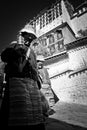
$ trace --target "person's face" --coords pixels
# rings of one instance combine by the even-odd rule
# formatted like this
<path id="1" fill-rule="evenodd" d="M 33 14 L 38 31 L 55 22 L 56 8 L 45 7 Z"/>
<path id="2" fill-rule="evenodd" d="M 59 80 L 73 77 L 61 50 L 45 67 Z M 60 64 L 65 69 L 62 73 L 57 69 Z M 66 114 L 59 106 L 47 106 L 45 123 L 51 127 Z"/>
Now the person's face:
<path id="1" fill-rule="evenodd" d="M 29 41 L 31 38 L 28 33 L 24 33 L 23 37 L 24 39 L 24 41 Z"/>
<path id="2" fill-rule="evenodd" d="M 23 36 L 24 40 L 24 43 L 26 46 L 30 46 L 30 44 L 32 41 L 32 37 L 27 33 L 26 32 Z"/>

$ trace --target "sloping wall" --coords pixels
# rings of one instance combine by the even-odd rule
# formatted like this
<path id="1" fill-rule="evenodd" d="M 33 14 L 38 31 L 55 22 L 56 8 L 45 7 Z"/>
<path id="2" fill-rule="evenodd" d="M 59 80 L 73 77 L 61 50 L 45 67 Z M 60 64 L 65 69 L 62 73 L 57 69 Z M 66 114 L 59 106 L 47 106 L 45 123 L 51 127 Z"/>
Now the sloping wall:
<path id="1" fill-rule="evenodd" d="M 69 58 L 69 67 L 71 70 L 75 70 L 79 68 L 82 68 L 83 66 L 87 66 L 87 46 L 81 46 L 83 47 L 79 47 L 75 49 L 71 50 L 68 52 Z M 82 44 L 83 44 L 83 43 L 82 42 Z"/>
<path id="2" fill-rule="evenodd" d="M 78 16 L 74 18 L 71 20 L 72 28 L 76 35 L 78 36 L 78 31 L 82 29 L 83 30 L 87 29 L 87 13 L 84 13 L 84 14 L 78 17 Z"/>
<path id="3" fill-rule="evenodd" d="M 69 73 L 64 74 L 59 76 L 55 76 L 57 77 L 51 79 L 52 87 L 56 95 L 58 96 L 59 100 L 67 102 L 75 103 L 80 104 L 87 105 L 87 70 L 84 70 L 82 71 L 74 74 L 70 77 L 69 78 Z"/>
<path id="4" fill-rule="evenodd" d="M 63 27 L 62 31 L 64 39 L 64 43 L 65 45 L 72 42 L 76 40 L 75 35 L 72 34 L 72 33 L 66 25 L 65 27 Z M 68 26 L 69 26 L 69 25 L 68 24 Z"/>
<path id="5" fill-rule="evenodd" d="M 64 59 L 62 63 L 61 61 L 60 64 L 55 63 L 58 65 L 55 67 L 54 68 L 55 72 L 57 72 L 55 76 L 49 78 L 51 78 L 52 87 L 56 95 L 58 96 L 59 100 L 67 102 L 75 103 L 80 104 L 87 105 L 87 57 L 86 59 L 87 55 L 87 46 L 85 45 L 86 46 L 77 47 L 72 49 L 67 52 L 68 53 L 67 66 L 68 67 L 66 67 L 66 63 Z M 64 70 L 65 66 L 66 68 L 68 69 Z M 61 65 L 61 70 L 60 68 Z M 59 72 L 58 70 L 59 68 Z M 50 74 L 50 71 L 49 72 Z"/>

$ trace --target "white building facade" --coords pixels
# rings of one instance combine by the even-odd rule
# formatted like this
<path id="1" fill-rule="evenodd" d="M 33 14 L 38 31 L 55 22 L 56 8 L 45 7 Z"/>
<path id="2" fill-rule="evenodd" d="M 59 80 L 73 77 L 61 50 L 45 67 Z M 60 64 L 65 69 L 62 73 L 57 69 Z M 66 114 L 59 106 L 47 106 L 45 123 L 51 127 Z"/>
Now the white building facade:
<path id="1" fill-rule="evenodd" d="M 33 19 L 27 24 L 31 24 L 34 28 L 36 32 L 37 38 L 32 43 L 32 47 L 37 55 L 39 54 L 43 54 L 45 59 L 45 67 L 48 68 L 49 73 L 52 85 L 52 87 L 55 93 L 59 98 L 59 99 L 63 101 L 81 104 L 87 105 L 87 101 L 86 103 L 87 97 L 87 57 L 87 36 L 83 37 L 79 32 L 81 30 L 83 31 L 87 29 L 87 2 L 82 3 L 78 8 L 74 9 L 72 5 L 66 0 L 61 0 L 53 4 L 45 10 L 41 12 Z"/>

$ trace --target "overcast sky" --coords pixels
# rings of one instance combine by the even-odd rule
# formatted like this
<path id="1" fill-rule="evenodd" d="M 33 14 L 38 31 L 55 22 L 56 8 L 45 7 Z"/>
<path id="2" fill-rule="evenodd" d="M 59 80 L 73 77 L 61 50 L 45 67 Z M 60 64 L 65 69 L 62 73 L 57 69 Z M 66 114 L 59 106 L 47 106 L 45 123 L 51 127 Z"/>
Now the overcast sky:
<path id="1" fill-rule="evenodd" d="M 11 41 L 16 40 L 18 32 L 27 22 L 38 14 L 39 14 L 39 12 L 45 8 L 53 3 L 55 3 L 56 0 L 27 0 L 29 1 L 23 0 L 19 1 L 13 0 L 15 1 L 11 0 L 11 2 L 7 2 L 3 0 L 3 1 L 0 2 L 0 53 L 2 49 L 8 45 Z M 67 0 L 72 4 L 73 4 L 74 7 L 76 7 L 81 4 L 84 0 Z"/>

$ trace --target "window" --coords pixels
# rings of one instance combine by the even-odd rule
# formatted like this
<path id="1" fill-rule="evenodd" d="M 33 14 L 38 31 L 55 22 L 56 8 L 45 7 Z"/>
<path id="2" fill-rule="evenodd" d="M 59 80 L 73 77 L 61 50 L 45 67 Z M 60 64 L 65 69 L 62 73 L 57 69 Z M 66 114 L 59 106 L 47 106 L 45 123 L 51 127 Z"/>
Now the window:
<path id="1" fill-rule="evenodd" d="M 54 36 L 53 35 L 49 35 L 49 44 L 55 43 L 54 42 Z"/>
<path id="2" fill-rule="evenodd" d="M 43 40 L 42 38 L 42 45 L 45 46 L 47 45 L 47 41 L 45 37 Z"/>
<path id="3" fill-rule="evenodd" d="M 79 10 L 79 14 L 83 13 L 81 12 L 83 11 Z"/>
<path id="4" fill-rule="evenodd" d="M 42 27 L 42 17 L 40 17 L 40 30 Z"/>
<path id="5" fill-rule="evenodd" d="M 63 50 L 64 48 L 64 42 L 65 41 L 62 40 L 58 41 L 58 48 L 59 50 Z"/>
<path id="6" fill-rule="evenodd" d="M 46 12 L 46 26 L 48 23 L 48 12 Z"/>
<path id="7" fill-rule="evenodd" d="M 50 49 L 51 56 L 54 52 L 55 54 L 55 45 L 52 45 L 49 47 Z"/>
<path id="8" fill-rule="evenodd" d="M 53 11 L 53 21 L 56 17 L 56 11 L 54 6 Z"/>
<path id="9" fill-rule="evenodd" d="M 61 2 L 59 4 L 59 14 L 62 15 L 62 13 Z"/>
<path id="10" fill-rule="evenodd" d="M 36 21 L 36 25 L 40 24 L 39 23 L 39 17 Z"/>
<path id="11" fill-rule="evenodd" d="M 56 19 L 59 15 L 59 4 L 56 5 L 56 11 L 55 9 L 56 13 Z"/>
<path id="12" fill-rule="evenodd" d="M 33 27 L 36 28 L 36 19 L 33 23 Z"/>
<path id="13" fill-rule="evenodd" d="M 58 50 L 58 42 L 57 44 L 56 42 L 55 47 L 56 52 L 58 52 L 59 48 Z"/>
<path id="14" fill-rule="evenodd" d="M 48 18 L 50 24 L 52 21 L 52 9 L 51 9 L 49 10 L 48 11 Z"/>
<path id="15" fill-rule="evenodd" d="M 86 10 L 86 8 L 84 6 L 82 10 L 83 10 L 84 13 Z"/>
<path id="16" fill-rule="evenodd" d="M 57 40 L 61 39 L 63 37 L 62 32 L 62 30 L 58 30 L 56 31 L 57 33 Z"/>
<path id="17" fill-rule="evenodd" d="M 43 21 L 43 28 L 45 25 L 45 14 L 44 14 L 42 19 Z"/>

